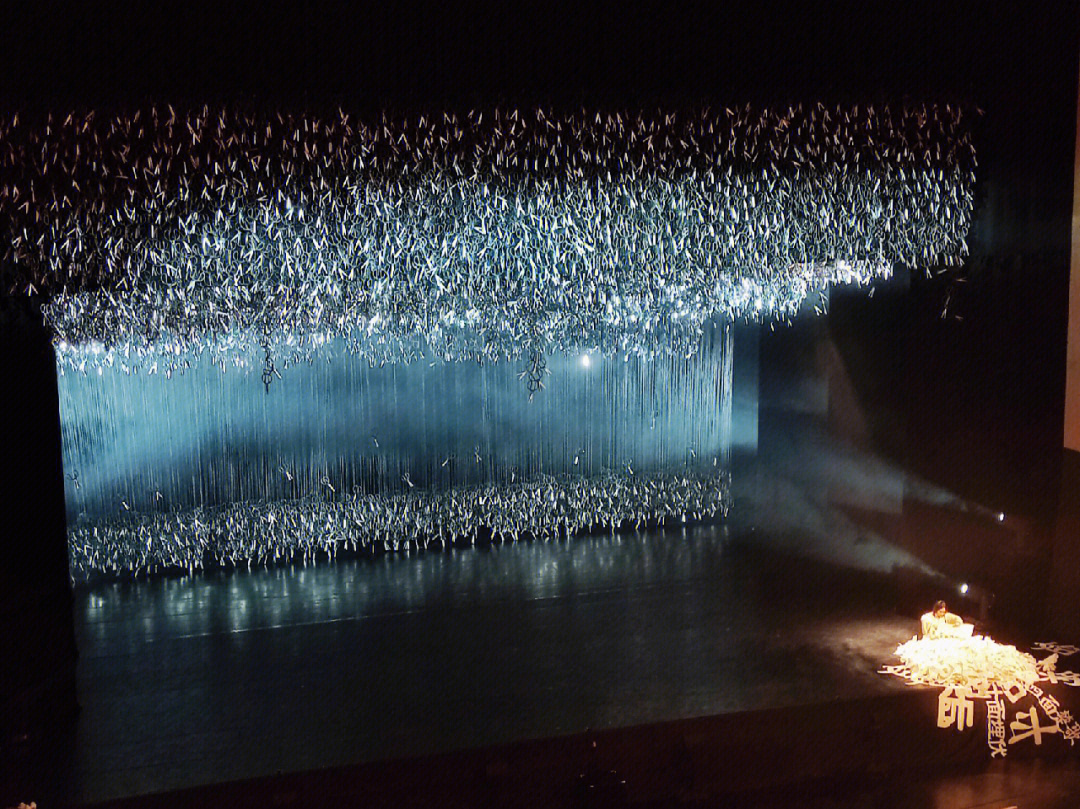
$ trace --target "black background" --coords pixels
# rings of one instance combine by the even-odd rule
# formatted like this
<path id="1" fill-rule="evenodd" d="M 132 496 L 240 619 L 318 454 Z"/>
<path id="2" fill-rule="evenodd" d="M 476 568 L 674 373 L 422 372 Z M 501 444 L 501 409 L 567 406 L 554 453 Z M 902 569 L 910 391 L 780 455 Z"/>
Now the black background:
<path id="1" fill-rule="evenodd" d="M 1030 11 L 1005 3 L 587 3 L 425 3 L 344 4 L 116 3 L 59 4 L 7 4 L 2 17 L 2 88 L 6 104 L 43 104 L 57 108 L 143 100 L 216 100 L 257 97 L 290 103 L 516 103 L 538 100 L 628 104 L 708 99 L 735 103 L 751 100 L 858 100 L 875 97 L 970 98 L 988 105 L 1007 97 L 1019 107 L 1043 106 L 1059 89 L 1073 95 L 1077 5 L 1045 3 Z"/>

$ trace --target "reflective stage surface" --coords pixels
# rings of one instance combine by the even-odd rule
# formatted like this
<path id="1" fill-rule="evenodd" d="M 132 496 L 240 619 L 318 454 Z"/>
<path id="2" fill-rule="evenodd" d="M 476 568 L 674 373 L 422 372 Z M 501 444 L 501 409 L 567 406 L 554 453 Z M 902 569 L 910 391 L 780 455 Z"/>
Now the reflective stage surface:
<path id="1" fill-rule="evenodd" d="M 904 691 L 903 684 L 874 673 L 899 642 L 918 630 L 915 620 L 896 608 L 896 588 L 884 574 L 826 565 L 772 552 L 715 525 L 679 530 L 344 560 L 335 563 L 81 587 L 76 594 L 82 712 L 71 762 L 60 763 L 57 785 L 69 799 L 95 800 L 266 775 L 568 734 L 593 729 Z"/>

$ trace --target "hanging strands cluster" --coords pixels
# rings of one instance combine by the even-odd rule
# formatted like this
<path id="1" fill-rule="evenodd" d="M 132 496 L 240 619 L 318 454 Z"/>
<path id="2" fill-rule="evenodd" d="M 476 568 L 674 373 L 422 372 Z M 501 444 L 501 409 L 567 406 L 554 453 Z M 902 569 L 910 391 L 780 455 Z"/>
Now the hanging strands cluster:
<path id="1" fill-rule="evenodd" d="M 644 476 L 700 464 L 724 464 L 732 442 L 729 416 L 733 395 L 728 334 L 719 329 L 706 333 L 692 357 L 594 359 L 587 369 L 578 357 L 550 356 L 546 368 L 551 385 L 530 402 L 514 366 L 503 363 L 416 363 L 375 368 L 333 343 L 323 347 L 328 360 L 300 364 L 271 377 L 271 396 L 256 381 L 264 360 L 255 356 L 251 373 L 224 372 L 204 362 L 170 381 L 108 367 L 100 374 L 66 374 L 58 379 L 64 469 L 73 478 L 66 492 L 69 526 L 113 513 L 188 509 L 237 502 L 291 500 L 330 492 L 325 480 L 338 492 L 396 493 L 411 488 L 445 488 L 533 480 L 543 474 L 597 476 L 629 466 Z"/>
<path id="2" fill-rule="evenodd" d="M 14 116 L 0 120 L 0 253 L 5 291 L 43 295 L 61 353 L 91 347 L 91 365 L 119 350 L 126 365 L 178 368 L 200 352 L 256 345 L 267 330 L 276 342 L 343 338 L 358 351 L 380 354 L 401 335 L 421 335 L 446 358 L 518 356 L 539 337 L 552 349 L 591 342 L 648 342 L 657 331 L 695 333 L 710 316 L 784 316 L 811 291 L 831 282 L 863 282 L 889 274 L 894 263 L 928 266 L 960 262 L 972 216 L 975 158 L 964 112 L 949 106 L 828 107 L 820 104 L 769 109 L 704 109 L 680 113 L 533 109 L 499 109 L 371 118 L 250 113 L 230 108 L 150 106 L 120 115 L 82 113 L 31 120 Z"/>
<path id="3" fill-rule="evenodd" d="M 236 503 L 214 508 L 201 508 L 180 512 L 130 513 L 69 528 L 70 567 L 74 578 L 97 572 L 136 574 L 166 569 L 198 570 L 209 564 L 258 565 L 336 555 L 339 550 L 397 550 L 476 541 L 483 535 L 496 542 L 567 537 L 596 529 L 640 528 L 675 520 L 703 520 L 726 514 L 730 504 L 728 473 L 715 470 L 651 476 L 609 473 L 597 477 L 543 476 L 534 481 L 448 489 L 411 489 L 404 493 L 382 495 L 353 492 L 334 497 L 309 496 L 295 500 L 260 503 Z"/>

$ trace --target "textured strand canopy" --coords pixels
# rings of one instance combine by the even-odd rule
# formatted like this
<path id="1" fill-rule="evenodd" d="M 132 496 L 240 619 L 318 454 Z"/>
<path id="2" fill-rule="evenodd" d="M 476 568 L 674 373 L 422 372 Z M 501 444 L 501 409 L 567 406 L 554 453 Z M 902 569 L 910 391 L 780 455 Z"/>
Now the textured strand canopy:
<path id="1" fill-rule="evenodd" d="M 46 296 L 46 314 L 60 346 L 107 356 L 179 358 L 204 351 L 236 352 L 260 343 L 315 347 L 336 338 L 381 360 L 429 355 L 505 358 L 539 343 L 556 348 L 588 344 L 607 351 L 627 350 L 664 334 L 681 350 L 710 318 L 783 315 L 795 310 L 810 292 L 835 282 L 863 282 L 888 275 L 896 263 L 926 267 L 960 262 L 972 217 L 975 158 L 964 110 L 946 106 L 888 107 L 705 108 L 690 112 L 492 110 L 359 119 L 341 111 L 329 117 L 151 106 L 120 115 L 80 114 L 0 121 L 0 245 L 6 290 Z"/>

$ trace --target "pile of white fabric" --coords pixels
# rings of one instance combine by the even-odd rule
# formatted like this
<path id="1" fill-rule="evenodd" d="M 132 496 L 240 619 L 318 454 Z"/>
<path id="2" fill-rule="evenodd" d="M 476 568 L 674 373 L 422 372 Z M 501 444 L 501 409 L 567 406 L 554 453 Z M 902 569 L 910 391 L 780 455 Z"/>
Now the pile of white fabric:
<path id="1" fill-rule="evenodd" d="M 898 646 L 895 653 L 910 671 L 910 680 L 929 685 L 974 685 L 986 683 L 1033 685 L 1039 678 L 1035 657 L 1017 650 L 1014 646 L 1001 644 L 980 635 L 968 638 L 951 638 L 921 639 L 915 638 Z"/>

